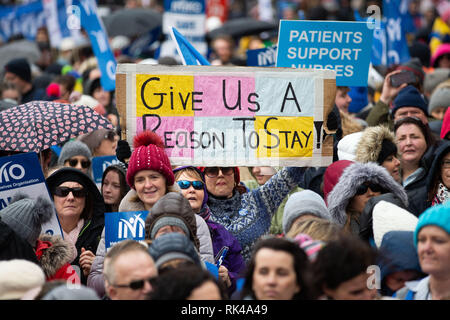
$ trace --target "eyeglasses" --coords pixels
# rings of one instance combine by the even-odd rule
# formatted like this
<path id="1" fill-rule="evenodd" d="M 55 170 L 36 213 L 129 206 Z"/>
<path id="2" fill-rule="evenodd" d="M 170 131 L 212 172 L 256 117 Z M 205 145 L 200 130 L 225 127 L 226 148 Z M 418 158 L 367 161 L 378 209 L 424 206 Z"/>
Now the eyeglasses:
<path id="1" fill-rule="evenodd" d="M 374 192 L 384 192 L 384 190 L 382 187 L 377 184 L 371 183 L 366 183 L 368 184 L 363 184 L 358 187 L 356 191 L 356 195 L 361 195 L 365 194 L 368 190 L 369 188 Z"/>
<path id="2" fill-rule="evenodd" d="M 54 191 L 54 195 L 61 197 L 65 197 L 68 196 L 69 193 L 72 192 L 73 196 L 78 198 L 85 197 L 87 193 L 85 189 L 83 188 L 78 188 L 60 187 L 56 187 Z"/>
<path id="3" fill-rule="evenodd" d="M 202 190 L 204 189 L 204 185 L 203 182 L 199 181 L 193 181 L 181 180 L 176 182 L 178 183 L 178 184 L 181 189 L 188 189 L 192 185 L 193 188 L 197 190 Z"/>
<path id="4" fill-rule="evenodd" d="M 139 290 L 143 288 L 145 283 L 146 282 L 147 282 L 151 285 L 154 283 L 155 279 L 154 277 L 146 279 L 138 280 L 133 281 L 126 285 L 113 285 L 114 287 L 125 288 L 129 288 L 133 290 Z"/>
<path id="5" fill-rule="evenodd" d="M 71 167 L 76 167 L 80 161 L 82 168 L 84 168 L 85 169 L 90 167 L 91 162 L 88 160 L 70 159 L 66 160 L 66 162 L 68 162 Z"/>
<path id="6" fill-rule="evenodd" d="M 234 172 L 234 167 L 206 167 L 204 171 L 205 175 L 209 177 L 210 178 L 214 178 L 218 176 L 219 174 L 219 170 L 221 171 L 223 175 L 229 176 L 233 174 Z"/>

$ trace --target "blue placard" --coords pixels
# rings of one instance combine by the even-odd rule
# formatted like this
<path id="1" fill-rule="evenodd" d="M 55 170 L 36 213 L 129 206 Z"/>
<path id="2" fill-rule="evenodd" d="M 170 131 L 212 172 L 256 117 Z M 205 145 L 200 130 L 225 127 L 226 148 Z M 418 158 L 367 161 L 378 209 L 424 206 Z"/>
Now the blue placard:
<path id="1" fill-rule="evenodd" d="M 400 2 L 396 0 L 391 0 L 389 1 L 383 1 L 383 18 L 377 22 L 379 22 L 377 27 L 373 29 L 373 41 L 371 53 L 371 61 L 374 66 L 390 66 L 404 63 L 410 60 L 409 48 L 406 37 L 406 24 L 403 22 L 410 18 L 408 11 L 404 14 L 399 11 Z M 354 15 L 356 21 L 367 21 L 368 19 L 360 16 L 359 12 L 355 10 Z"/>
<path id="2" fill-rule="evenodd" d="M 328 69 L 336 71 L 336 86 L 367 86 L 371 50 L 373 34 L 373 27 L 366 22 L 311 21 L 303 20 L 281 20 L 279 34 L 276 66 L 312 69 Z"/>
<path id="3" fill-rule="evenodd" d="M 170 35 L 174 26 L 183 38 L 199 52 L 201 56 L 206 56 L 208 46 L 205 37 L 205 32 L 206 15 L 205 11 L 206 5 L 206 0 L 164 0 L 163 27 L 163 32 L 167 40 L 162 43 L 160 50 L 160 56 L 171 56 L 177 59 L 179 55 L 175 40 L 172 41 Z M 195 59 L 192 63 L 197 65 Z M 191 65 L 186 61 L 185 65 Z M 188 52 L 189 56 L 193 53 Z"/>
<path id="4" fill-rule="evenodd" d="M 92 169 L 94 181 L 99 188 L 100 190 L 103 173 L 107 167 L 111 165 L 116 164 L 120 162 L 117 158 L 116 156 L 102 156 L 98 157 L 93 157 L 92 160 Z"/>
<path id="5" fill-rule="evenodd" d="M 121 241 L 128 239 L 132 239 L 138 241 L 143 241 L 145 238 L 145 220 L 148 214 L 148 211 L 136 211 L 132 212 L 115 212 L 105 213 L 105 246 L 106 250 L 111 247 L 115 244 Z"/>
<path id="6" fill-rule="evenodd" d="M 36 153 L 31 152 L 0 158 L 0 210 L 9 205 L 11 199 L 15 194 L 20 193 L 25 194 L 28 198 L 36 199 L 41 196 L 53 203 L 49 193 L 41 167 Z M 62 233 L 56 213 L 53 207 L 54 214 L 50 220 L 42 225 L 42 233 L 46 233 L 58 235 L 62 235 Z"/>
<path id="7" fill-rule="evenodd" d="M 39 27 L 46 26 L 46 15 L 43 6 L 42 1 L 38 0 L 26 4 L 13 6 L 0 6 L 0 38 L 5 42 L 12 36 L 20 34 L 29 40 L 35 40 L 36 34 Z M 61 34 L 64 38 L 70 36 L 70 31 L 67 26 L 67 17 L 65 0 L 57 0 L 56 4 L 57 8 L 58 21 L 58 27 Z"/>
<path id="8" fill-rule="evenodd" d="M 277 46 L 272 46 L 268 47 L 259 49 L 249 50 L 246 51 L 247 59 L 247 66 L 271 67 L 275 67 L 276 65 Z"/>
<path id="9" fill-rule="evenodd" d="M 101 85 L 105 91 L 110 91 L 115 90 L 115 73 L 117 64 L 113 53 L 109 45 L 109 41 L 102 22 L 101 21 L 98 16 L 96 2 L 93 0 L 73 0 L 73 5 L 79 6 L 80 12 L 80 21 L 81 25 L 86 31 L 88 35 L 101 72 Z"/>

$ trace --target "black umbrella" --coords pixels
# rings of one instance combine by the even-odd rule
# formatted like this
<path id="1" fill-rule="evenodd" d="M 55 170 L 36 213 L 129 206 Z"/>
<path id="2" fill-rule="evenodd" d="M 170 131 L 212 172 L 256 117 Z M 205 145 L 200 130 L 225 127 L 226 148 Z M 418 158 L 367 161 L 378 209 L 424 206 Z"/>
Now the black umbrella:
<path id="1" fill-rule="evenodd" d="M 273 31 L 278 29 L 278 24 L 254 19 L 252 18 L 247 17 L 243 18 L 238 18 L 230 20 L 224 23 L 221 27 L 214 29 L 207 34 L 207 38 L 212 39 L 219 35 L 226 34 L 230 35 L 234 38 L 238 38 L 243 36 L 254 35 L 267 31 Z"/>
<path id="2" fill-rule="evenodd" d="M 0 47 L 0 72 L 6 64 L 13 59 L 20 58 L 26 58 L 29 63 L 35 63 L 40 57 L 41 53 L 39 48 L 35 42 L 23 39 L 21 40 L 17 40 L 10 43 L 5 44 Z"/>
<path id="3" fill-rule="evenodd" d="M 138 9 L 132 8 L 134 9 L 121 9 L 116 11 L 103 19 L 103 22 L 109 37 L 121 35 L 129 37 L 139 36 L 148 32 L 157 27 L 162 26 L 162 17 L 160 12 L 150 9 L 144 9 L 140 8 Z"/>

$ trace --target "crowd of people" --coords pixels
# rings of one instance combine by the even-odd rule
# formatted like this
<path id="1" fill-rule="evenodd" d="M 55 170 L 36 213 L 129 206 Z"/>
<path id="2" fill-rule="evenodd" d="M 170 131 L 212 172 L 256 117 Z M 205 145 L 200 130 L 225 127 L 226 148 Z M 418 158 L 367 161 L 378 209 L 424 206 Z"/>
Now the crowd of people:
<path id="1" fill-rule="evenodd" d="M 361 97 L 354 88 L 337 86 L 333 108 L 326 119 L 327 127 L 333 134 L 333 162 L 326 167 L 218 167 L 175 166 L 171 163 L 162 140 L 155 132 L 145 130 L 132 137 L 132 145 L 122 138 L 120 118 L 114 92 L 102 89 L 98 64 L 89 46 L 61 50 L 49 59 L 34 64 L 19 56 L 5 64 L 0 84 L 0 111 L 35 100 L 89 106 L 109 120 L 115 128 L 96 130 L 42 151 L 39 158 L 52 201 L 17 193 L 0 212 L 0 299 L 47 300 L 331 300 L 437 300 L 450 299 L 450 185 L 450 6 L 438 12 L 439 0 L 419 1 L 411 0 L 409 10 L 415 21 L 407 32 L 411 59 L 403 64 L 373 68 L 383 80 L 378 83 L 370 83 Z M 105 238 L 105 212 L 146 211 L 145 241 L 124 240 L 107 249 Z M 309 19 L 354 20 L 349 1 L 315 1 L 307 7 L 303 1 L 288 1 L 280 15 L 286 19 Z M 239 42 L 224 34 L 210 42 L 210 62 L 225 65 L 245 65 L 243 44 L 259 40 L 257 46 L 268 45 L 261 36 L 253 36 Z M 100 189 L 93 180 L 92 158 L 114 154 L 120 162 L 104 169 Z M 129 57 L 116 49 L 117 62 L 178 64 L 177 60 L 166 57 Z M 53 212 L 57 214 L 63 236 L 44 234 L 41 226 L 50 220 Z M 405 72 L 413 73 L 415 81 L 395 84 L 392 77 Z M 41 27 L 36 41 L 48 44 L 50 35 Z M 0 149 L 0 157 L 19 153 Z M 238 17 L 239 1 L 232 1 Z M 139 5 L 139 1 L 126 1 L 129 6 Z M 249 12 L 257 18 L 256 5 Z"/>

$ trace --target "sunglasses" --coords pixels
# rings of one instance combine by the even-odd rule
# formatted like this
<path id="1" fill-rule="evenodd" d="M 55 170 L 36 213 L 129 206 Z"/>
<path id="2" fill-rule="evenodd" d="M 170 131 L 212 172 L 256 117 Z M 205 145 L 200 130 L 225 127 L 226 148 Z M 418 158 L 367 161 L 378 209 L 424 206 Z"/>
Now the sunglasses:
<path id="1" fill-rule="evenodd" d="M 91 163 L 89 160 L 70 159 L 69 159 L 65 161 L 68 162 L 71 167 L 76 167 L 78 164 L 80 162 L 83 169 L 89 168 L 89 167 Z"/>
<path id="2" fill-rule="evenodd" d="M 234 172 L 234 167 L 206 167 L 204 171 L 205 175 L 209 177 L 210 178 L 214 178 L 218 176 L 219 175 L 219 171 L 221 171 L 223 175 L 229 176 L 233 174 Z"/>
<path id="3" fill-rule="evenodd" d="M 54 195 L 61 197 L 64 197 L 68 196 L 69 193 L 72 192 L 73 196 L 78 198 L 85 197 L 87 194 L 86 190 L 83 188 L 78 188 L 60 187 L 56 187 L 54 191 Z"/>
<path id="4" fill-rule="evenodd" d="M 192 184 L 192 187 L 196 190 L 203 190 L 204 188 L 204 186 L 203 182 L 199 181 L 193 181 L 181 180 L 176 182 L 178 183 L 178 184 L 181 189 L 188 189 Z"/>
<path id="5" fill-rule="evenodd" d="M 370 183 L 366 184 L 363 184 L 358 187 L 356 191 L 356 195 L 362 195 L 366 193 L 367 192 L 369 188 L 374 192 L 384 192 L 384 189 L 380 186 L 377 184 Z"/>
<path id="6" fill-rule="evenodd" d="M 146 279 L 138 280 L 133 281 L 126 285 L 114 285 L 115 287 L 124 288 L 129 288 L 133 290 L 139 290 L 143 288 L 145 283 L 145 282 L 149 282 L 151 286 L 154 283 L 155 279 L 154 277 Z"/>

